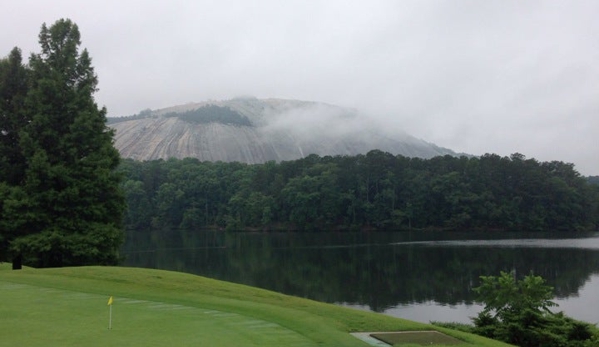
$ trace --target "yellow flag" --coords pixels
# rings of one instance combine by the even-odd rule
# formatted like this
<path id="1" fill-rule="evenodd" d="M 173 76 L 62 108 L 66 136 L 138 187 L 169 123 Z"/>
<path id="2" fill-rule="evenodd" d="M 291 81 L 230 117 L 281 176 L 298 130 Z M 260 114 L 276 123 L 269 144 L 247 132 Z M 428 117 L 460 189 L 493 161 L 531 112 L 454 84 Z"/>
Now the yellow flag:
<path id="1" fill-rule="evenodd" d="M 113 303 L 113 298 L 111 295 L 108 301 L 108 304 L 106 305 L 112 305 Z"/>

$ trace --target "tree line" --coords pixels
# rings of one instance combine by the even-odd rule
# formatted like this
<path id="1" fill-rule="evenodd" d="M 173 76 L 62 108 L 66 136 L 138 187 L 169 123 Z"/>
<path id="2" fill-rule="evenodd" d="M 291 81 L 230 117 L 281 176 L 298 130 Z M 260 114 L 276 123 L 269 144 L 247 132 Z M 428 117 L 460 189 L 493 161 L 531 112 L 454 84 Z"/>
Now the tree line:
<path id="1" fill-rule="evenodd" d="M 599 222 L 599 188 L 580 175 L 571 164 L 557 161 L 540 162 L 517 153 L 505 158 L 491 153 L 478 157 L 460 157 L 446 156 L 429 159 L 411 158 L 375 150 L 364 155 L 350 156 L 324 156 L 312 155 L 298 160 L 250 165 L 239 163 L 203 162 L 190 158 L 139 162 L 124 159 L 120 167 L 128 208 L 124 223 L 128 229 L 180 229 L 215 228 L 230 230 L 413 230 L 417 229 L 464 230 L 584 231 L 597 230 Z"/>
<path id="2" fill-rule="evenodd" d="M 175 117 L 187 122 L 200 124 L 207 123 L 215 123 L 228 124 L 242 126 L 252 126 L 250 120 L 246 117 L 228 107 L 223 107 L 215 105 L 206 105 L 196 109 L 182 112 L 170 112 L 165 114 L 164 117 L 169 118 Z"/>

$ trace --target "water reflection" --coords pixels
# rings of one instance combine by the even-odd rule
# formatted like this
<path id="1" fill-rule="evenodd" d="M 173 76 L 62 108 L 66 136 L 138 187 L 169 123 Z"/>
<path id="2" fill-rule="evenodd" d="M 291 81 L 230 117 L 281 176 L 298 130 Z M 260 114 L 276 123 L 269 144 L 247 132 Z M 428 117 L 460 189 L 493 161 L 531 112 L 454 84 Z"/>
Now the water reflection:
<path id="1" fill-rule="evenodd" d="M 471 323 L 471 318 L 476 316 L 484 307 L 478 304 L 468 304 L 462 303 L 455 305 L 448 305 L 433 301 L 428 302 L 407 304 L 399 304 L 394 307 L 386 309 L 383 313 L 393 316 L 427 323 L 431 321 L 452 322 Z M 570 297 L 558 298 L 554 300 L 558 305 L 553 311 L 563 311 L 574 318 L 595 324 L 599 323 L 599 314 L 595 308 L 599 306 L 599 275 L 593 275 L 590 280 L 586 282 L 576 295 Z M 360 305 L 348 304 L 343 305 L 360 309 L 369 309 Z"/>
<path id="2" fill-rule="evenodd" d="M 566 239 L 562 235 L 553 235 L 549 238 L 539 238 L 538 234 L 511 234 L 509 239 L 500 239 L 498 234 L 423 233 L 275 233 L 172 232 L 129 233 L 124 252 L 127 258 L 125 265 L 182 271 L 233 282 L 241 283 L 326 302 L 339 303 L 421 321 L 438 320 L 466 321 L 481 309 L 475 305 L 472 288 L 479 285 L 479 276 L 514 270 L 519 274 L 534 273 L 545 277 L 569 310 L 590 310 L 589 300 L 594 300 L 592 293 L 580 293 L 581 288 L 599 271 L 599 235 L 581 235 Z M 569 314 L 579 317 L 561 306 Z M 587 304 L 575 304 L 584 300 Z M 444 315 L 455 318 L 446 319 Z"/>
<path id="3" fill-rule="evenodd" d="M 543 238 L 528 239 L 474 240 L 448 240 L 426 241 L 399 242 L 394 245 L 404 245 L 408 244 L 434 246 L 439 247 L 469 247 L 518 248 L 567 248 L 582 249 L 599 250 L 599 238 L 592 236 L 590 237 L 561 239 Z"/>

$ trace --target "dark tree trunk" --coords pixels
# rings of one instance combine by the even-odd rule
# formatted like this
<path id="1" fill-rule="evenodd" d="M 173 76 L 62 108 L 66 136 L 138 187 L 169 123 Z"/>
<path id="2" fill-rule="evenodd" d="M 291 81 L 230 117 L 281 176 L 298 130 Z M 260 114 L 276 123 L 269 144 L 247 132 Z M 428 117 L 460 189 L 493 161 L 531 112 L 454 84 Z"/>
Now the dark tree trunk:
<path id="1" fill-rule="evenodd" d="M 23 255 L 19 254 L 14 257 L 13 256 L 12 265 L 12 269 L 14 270 L 18 270 L 22 269 L 22 256 Z"/>

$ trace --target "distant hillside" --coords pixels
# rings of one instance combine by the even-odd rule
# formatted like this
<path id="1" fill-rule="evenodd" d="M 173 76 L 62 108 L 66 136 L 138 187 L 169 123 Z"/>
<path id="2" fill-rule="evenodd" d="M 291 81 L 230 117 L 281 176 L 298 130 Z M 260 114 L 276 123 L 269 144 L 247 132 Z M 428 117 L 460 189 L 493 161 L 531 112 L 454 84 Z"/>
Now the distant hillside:
<path id="1" fill-rule="evenodd" d="M 123 157 L 141 160 L 193 157 L 203 161 L 214 161 L 256 163 L 299 159 L 310 154 L 327 155 L 355 155 L 375 149 L 406 156 L 428 158 L 441 155 L 457 155 L 452 151 L 416 138 L 401 131 L 394 131 L 353 110 L 326 104 L 294 100 L 240 98 L 224 101 L 212 101 L 182 105 L 158 110 L 145 110 L 131 117 L 109 118 L 108 124 L 116 130 L 116 146 Z"/>

